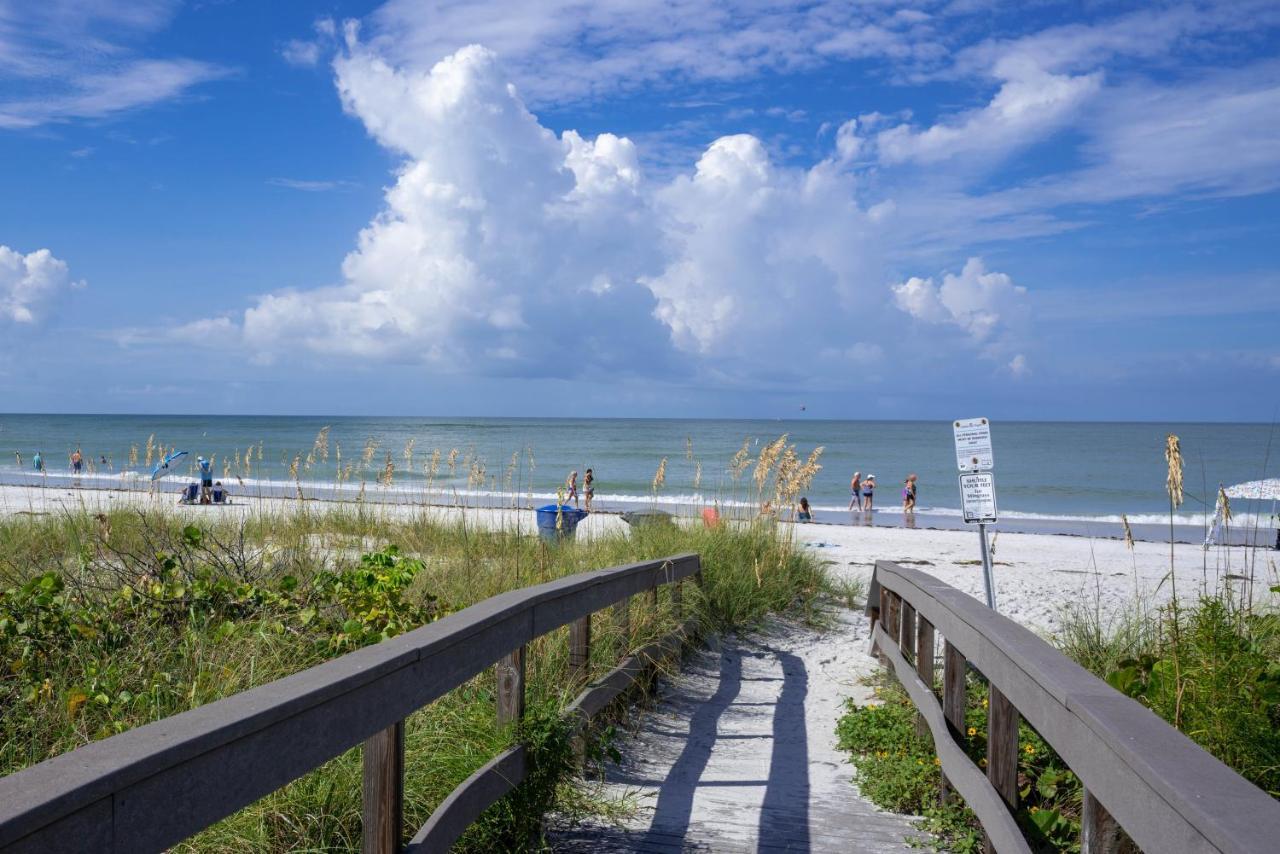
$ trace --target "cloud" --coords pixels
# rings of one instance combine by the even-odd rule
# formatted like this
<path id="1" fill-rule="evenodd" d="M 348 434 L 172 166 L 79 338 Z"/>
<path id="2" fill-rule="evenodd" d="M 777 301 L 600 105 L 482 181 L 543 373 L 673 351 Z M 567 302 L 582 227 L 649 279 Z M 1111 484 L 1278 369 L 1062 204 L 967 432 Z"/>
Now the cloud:
<path id="1" fill-rule="evenodd" d="M 1030 375 L 1031 371 L 1026 356 L 1020 353 L 1012 358 L 1007 366 L 1010 373 L 1016 378 L 1024 378 Z"/>
<path id="2" fill-rule="evenodd" d="M 932 34 L 932 19 L 897 16 L 896 4 L 856 4 L 835 0 L 788 0 L 766 3 L 737 0 L 555 0 L 539 3 L 513 3 L 502 0 L 467 1 L 389 0 L 366 20 L 371 46 L 396 66 L 426 68 L 469 43 L 481 43 L 501 55 L 528 103 L 536 106 L 691 81 L 717 82 L 743 79 L 769 71 L 789 71 L 815 68 L 830 61 L 890 57 L 906 62 L 931 60 L 942 53 Z"/>
<path id="3" fill-rule="evenodd" d="M 1049 73 L 1031 63 L 1003 65 L 1003 84 L 989 103 L 982 108 L 965 112 L 922 130 L 903 124 L 878 132 L 874 139 L 880 161 L 891 165 L 909 162 L 932 163 L 969 155 L 1000 156 L 1037 140 L 1065 122 L 1101 87 L 1102 74 L 1094 73 L 1074 76 Z"/>
<path id="4" fill-rule="evenodd" d="M 897 307 L 918 320 L 932 324 L 950 324 L 963 329 L 974 342 L 980 344 L 996 344 L 1011 328 L 1023 325 L 1027 316 L 1026 289 L 1015 284 L 1007 274 L 987 270 L 981 258 L 969 258 L 959 274 L 945 273 L 940 286 L 931 278 L 913 277 L 891 288 Z M 1018 364 L 1025 369 L 1025 358 Z"/>
<path id="5" fill-rule="evenodd" d="M 357 247 L 343 262 L 343 282 L 332 287 L 268 293 L 244 314 L 243 327 L 247 345 L 266 358 L 286 356 L 300 347 L 317 353 L 425 363 L 443 371 L 566 375 L 590 369 L 623 369 L 662 347 L 664 335 L 656 320 L 645 321 L 655 307 L 652 295 L 637 283 L 638 273 L 655 263 L 649 248 L 657 243 L 639 200 L 640 173 L 631 142 L 605 133 L 589 141 L 570 131 L 558 137 L 540 125 L 509 86 L 492 53 L 480 47 L 464 48 L 426 72 L 398 71 L 354 41 L 335 66 L 344 109 L 359 118 L 378 142 L 405 157 L 394 185 L 386 191 L 386 208 L 360 234 Z"/>
<path id="6" fill-rule="evenodd" d="M 71 280 L 67 263 L 54 257 L 48 249 L 41 249 L 25 255 L 4 245 L 0 245 L 0 323 L 32 325 L 43 319 L 45 310 L 62 293 L 73 288 L 83 287 L 85 282 Z"/>
<path id="7" fill-rule="evenodd" d="M 303 180 L 277 177 L 268 179 L 266 183 L 270 185 L 307 192 L 322 192 L 357 187 L 357 183 L 345 180 Z"/>
<path id="8" fill-rule="evenodd" d="M 0 129 L 19 129 L 78 119 L 97 119 L 171 100 L 202 83 L 223 78 L 232 73 L 227 67 L 187 58 L 160 58 L 141 56 L 129 45 L 167 26 L 177 5 L 167 0 L 139 0 L 135 2 L 107 2 L 88 6 L 71 0 L 50 0 L 41 4 L 0 5 L 0 81 L 5 95 L 0 96 Z"/>
<path id="9" fill-rule="evenodd" d="M 300 67 L 315 67 L 320 59 L 321 48 L 320 44 L 314 41 L 293 39 L 286 42 L 281 49 L 281 55 L 288 64 Z"/>

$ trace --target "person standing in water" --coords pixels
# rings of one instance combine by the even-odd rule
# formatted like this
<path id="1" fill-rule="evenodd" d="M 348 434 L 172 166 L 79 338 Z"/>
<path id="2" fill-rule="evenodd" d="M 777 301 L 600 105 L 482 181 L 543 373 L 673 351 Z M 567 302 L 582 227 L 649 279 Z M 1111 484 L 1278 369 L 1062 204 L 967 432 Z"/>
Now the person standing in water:
<path id="1" fill-rule="evenodd" d="M 910 514 L 914 512 L 916 501 L 916 482 L 917 476 L 913 473 L 908 476 L 904 482 L 902 497 L 904 513 Z"/>
<path id="2" fill-rule="evenodd" d="M 579 505 L 578 480 L 578 473 L 575 469 L 570 474 L 566 482 L 566 504 L 571 498 L 576 509 Z"/>
<path id="3" fill-rule="evenodd" d="M 41 453 L 38 449 L 33 458 L 33 462 L 34 470 L 38 473 L 44 473 L 44 461 Z"/>
<path id="4" fill-rule="evenodd" d="M 593 469 L 587 468 L 584 475 L 583 486 L 585 501 L 585 510 L 590 512 L 592 508 L 592 504 L 594 493 L 594 478 Z"/>
<path id="5" fill-rule="evenodd" d="M 70 456 L 70 462 L 73 473 L 77 475 L 81 473 L 83 466 L 83 455 L 78 447 Z"/>
<path id="6" fill-rule="evenodd" d="M 806 496 L 800 498 L 797 517 L 799 522 L 811 522 L 813 518 L 811 507 Z"/>
<path id="7" fill-rule="evenodd" d="M 870 473 L 863 482 L 862 487 L 863 504 L 862 509 L 867 512 L 873 511 L 873 503 L 875 484 L 875 475 Z"/>
<path id="8" fill-rule="evenodd" d="M 848 509 L 851 513 L 855 508 L 855 503 L 858 510 L 862 510 L 863 505 L 862 492 L 862 482 L 860 472 L 855 472 L 852 477 L 850 486 L 851 492 L 851 498 Z"/>

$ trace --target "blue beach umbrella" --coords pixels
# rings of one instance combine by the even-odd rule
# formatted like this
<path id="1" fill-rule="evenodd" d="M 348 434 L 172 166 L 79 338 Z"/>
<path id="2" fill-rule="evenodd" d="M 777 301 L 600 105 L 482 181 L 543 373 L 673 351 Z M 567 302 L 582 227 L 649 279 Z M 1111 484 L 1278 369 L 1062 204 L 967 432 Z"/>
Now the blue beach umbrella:
<path id="1" fill-rule="evenodd" d="M 171 463 L 182 457 L 188 455 L 187 451 L 177 451 L 167 456 L 153 468 L 151 476 L 151 481 L 155 481 L 159 479 L 169 472 Z"/>

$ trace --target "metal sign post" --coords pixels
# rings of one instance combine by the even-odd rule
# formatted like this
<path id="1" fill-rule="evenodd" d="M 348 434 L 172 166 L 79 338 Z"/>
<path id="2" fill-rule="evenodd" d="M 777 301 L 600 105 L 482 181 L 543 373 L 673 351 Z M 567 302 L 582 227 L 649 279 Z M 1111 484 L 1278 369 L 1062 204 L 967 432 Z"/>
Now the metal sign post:
<path id="1" fill-rule="evenodd" d="M 978 524 L 986 599 L 990 609 L 996 610 L 995 585 L 985 525 L 997 521 L 997 513 L 993 469 L 993 453 L 988 419 L 979 418 L 953 421 L 957 462 L 964 522 Z"/>

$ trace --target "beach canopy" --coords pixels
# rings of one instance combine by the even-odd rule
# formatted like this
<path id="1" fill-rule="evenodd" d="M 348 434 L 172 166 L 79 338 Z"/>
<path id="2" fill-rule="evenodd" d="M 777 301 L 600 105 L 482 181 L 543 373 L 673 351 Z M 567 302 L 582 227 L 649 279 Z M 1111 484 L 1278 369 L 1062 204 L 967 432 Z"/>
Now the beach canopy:
<path id="1" fill-rule="evenodd" d="M 161 460 L 153 469 L 150 477 L 153 482 L 161 478 L 170 471 L 170 464 L 188 454 L 187 450 L 173 452 Z"/>
<path id="2" fill-rule="evenodd" d="M 1234 485 L 1225 489 L 1227 497 L 1233 499 L 1260 500 L 1268 500 L 1273 501 L 1280 500 L 1280 478 L 1271 478 L 1246 482 Z"/>

